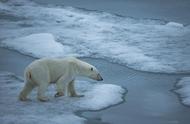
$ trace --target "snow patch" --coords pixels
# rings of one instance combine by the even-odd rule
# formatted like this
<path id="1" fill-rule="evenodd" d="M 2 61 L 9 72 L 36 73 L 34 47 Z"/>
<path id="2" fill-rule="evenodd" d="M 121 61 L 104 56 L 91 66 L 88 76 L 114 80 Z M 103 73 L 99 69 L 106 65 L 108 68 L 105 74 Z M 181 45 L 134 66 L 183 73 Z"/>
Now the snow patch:
<path id="1" fill-rule="evenodd" d="M 12 48 L 19 51 L 20 52 L 38 57 L 42 57 L 47 56 L 52 57 L 56 57 L 64 55 L 67 50 L 68 49 L 64 49 L 63 45 L 55 41 L 54 36 L 52 34 L 48 33 L 41 33 L 37 34 L 33 34 L 23 37 L 15 39 L 11 39 L 2 41 L 1 44 L 2 42 L 1 46 L 8 47 L 8 48 Z"/>
<path id="2" fill-rule="evenodd" d="M 125 90 L 119 86 L 111 84 L 98 84 L 94 82 L 80 81 L 76 81 L 77 92 L 86 96 L 80 98 L 75 98 L 66 96 L 58 98 L 54 98 L 53 96 L 56 92 L 55 93 L 55 88 L 51 85 L 48 90 L 47 93 L 50 99 L 50 101 L 43 103 L 36 100 L 36 89 L 31 93 L 29 97 L 32 101 L 22 102 L 18 100 L 18 95 L 24 85 L 22 78 L 18 77 L 11 73 L 0 72 L 0 110 L 0 122 L 4 124 L 6 123 L 23 124 L 43 124 L 41 123 L 50 124 L 81 124 L 85 122 L 85 119 L 74 114 L 74 112 L 81 110 L 99 110 L 109 106 L 117 104 L 123 101 L 122 97 L 125 92 Z"/>
<path id="3" fill-rule="evenodd" d="M 178 93 L 181 99 L 183 104 L 188 105 L 190 106 L 190 77 L 185 77 L 181 79 L 176 85 L 176 86 L 178 89 L 174 91 L 177 93 Z"/>

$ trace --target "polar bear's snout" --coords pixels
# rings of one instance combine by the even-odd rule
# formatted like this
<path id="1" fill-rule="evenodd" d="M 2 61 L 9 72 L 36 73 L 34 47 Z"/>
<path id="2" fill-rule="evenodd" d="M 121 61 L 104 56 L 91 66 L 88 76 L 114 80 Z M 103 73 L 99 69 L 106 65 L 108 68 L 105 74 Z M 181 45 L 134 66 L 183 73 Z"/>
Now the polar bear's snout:
<path id="1" fill-rule="evenodd" d="M 97 76 L 97 81 L 103 81 L 103 79 L 101 75 L 99 73 Z"/>
<path id="2" fill-rule="evenodd" d="M 101 81 L 103 80 L 102 76 L 98 73 L 97 74 L 93 74 L 89 76 L 88 77 L 94 80 Z"/>
<path id="3" fill-rule="evenodd" d="M 103 80 L 102 76 L 98 73 L 99 74 L 92 75 L 88 78 L 90 78 L 94 80 L 100 81 L 104 81 Z"/>

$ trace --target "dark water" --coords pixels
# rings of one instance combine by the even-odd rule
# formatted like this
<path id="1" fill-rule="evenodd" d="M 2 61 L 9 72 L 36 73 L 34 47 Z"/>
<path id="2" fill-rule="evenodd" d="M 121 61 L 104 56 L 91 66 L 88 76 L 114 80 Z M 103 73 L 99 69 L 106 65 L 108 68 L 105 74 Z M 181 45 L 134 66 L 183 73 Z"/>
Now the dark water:
<path id="1" fill-rule="evenodd" d="M 115 124 L 189 124 L 190 120 L 189 116 L 190 112 L 190 108 L 183 106 L 179 101 L 176 95 L 172 91 L 174 84 L 179 78 L 185 76 L 189 75 L 174 75 L 160 74 L 148 73 L 136 71 L 114 64 L 109 63 L 105 63 L 101 61 L 101 65 L 104 69 L 103 71 L 105 82 L 118 84 L 123 86 L 123 87 L 127 88 L 128 92 L 125 97 L 125 101 L 122 105 L 115 106 L 105 110 L 96 112 L 84 112 L 82 115 L 89 118 L 97 123 L 98 121 Z M 94 60 L 90 63 L 96 64 L 100 66 L 98 60 Z M 89 124 L 93 122 L 89 121 Z"/>
<path id="2" fill-rule="evenodd" d="M 190 24 L 190 18 L 189 14 L 190 10 L 190 0 L 32 0 L 34 1 L 43 4 L 59 5 L 63 5 L 75 7 L 84 8 L 91 10 L 96 10 L 103 11 L 111 13 L 113 13 L 125 16 L 129 16 L 142 19 L 143 18 L 147 18 L 158 19 L 162 20 L 178 22 L 184 24 Z"/>
<path id="3" fill-rule="evenodd" d="M 128 90 L 128 93 L 124 96 L 125 102 L 121 104 L 108 108 L 104 110 L 91 112 L 87 111 L 88 112 L 80 112 L 79 114 L 87 119 L 87 124 L 108 124 L 106 123 L 115 124 L 189 124 L 190 120 L 189 116 L 190 114 L 190 108 L 183 106 L 180 102 L 176 95 L 170 90 L 174 88 L 173 87 L 175 82 L 180 78 L 184 76 L 190 76 L 188 75 L 175 75 L 151 73 L 136 71 L 117 64 L 110 63 L 104 60 L 87 58 L 82 59 L 96 66 L 101 72 L 105 80 L 101 83 L 110 83 L 120 85 L 124 87 Z M 0 71 L 7 71 L 15 73 L 22 76 L 24 68 L 32 61 L 35 59 L 33 58 L 22 55 L 16 52 L 1 48 L 0 49 Z"/>

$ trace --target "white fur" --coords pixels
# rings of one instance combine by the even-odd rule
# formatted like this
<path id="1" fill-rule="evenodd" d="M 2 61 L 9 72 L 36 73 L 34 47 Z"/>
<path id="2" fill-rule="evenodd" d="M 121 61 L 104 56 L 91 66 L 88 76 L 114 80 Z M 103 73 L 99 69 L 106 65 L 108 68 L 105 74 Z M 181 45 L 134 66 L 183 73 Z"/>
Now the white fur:
<path id="1" fill-rule="evenodd" d="M 72 96 L 80 96 L 75 93 L 74 85 L 74 81 L 76 76 L 83 76 L 88 77 L 95 80 L 102 80 L 102 78 L 99 73 L 97 69 L 94 66 L 87 63 L 76 58 L 70 57 L 66 57 L 68 58 L 58 59 L 46 58 L 37 60 L 31 63 L 25 70 L 25 85 L 19 96 L 19 99 L 23 101 L 27 100 L 27 97 L 34 87 L 38 87 L 38 91 L 37 98 L 41 101 L 47 101 L 48 99 L 45 95 L 45 93 L 49 85 L 49 84 L 54 83 L 56 84 L 56 91 L 57 89 L 56 97 L 64 95 L 65 90 L 66 91 L 71 94 L 69 95 Z"/>

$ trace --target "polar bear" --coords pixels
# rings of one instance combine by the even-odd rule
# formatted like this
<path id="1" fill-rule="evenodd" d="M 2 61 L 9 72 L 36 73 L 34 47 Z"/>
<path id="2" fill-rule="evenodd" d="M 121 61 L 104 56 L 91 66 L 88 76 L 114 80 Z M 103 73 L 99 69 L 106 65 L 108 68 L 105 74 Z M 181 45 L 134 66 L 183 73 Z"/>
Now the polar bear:
<path id="1" fill-rule="evenodd" d="M 26 101 L 29 94 L 32 90 L 33 88 L 37 87 L 37 96 L 38 100 L 42 101 L 46 101 L 49 99 L 48 98 L 45 94 L 46 91 L 48 87 L 51 83 L 55 83 L 56 84 L 56 88 L 57 94 L 56 92 L 55 97 L 63 96 L 66 91 L 72 97 L 81 97 L 76 92 L 74 88 L 74 81 L 76 76 L 84 76 L 98 81 L 102 81 L 103 79 L 100 74 L 98 70 L 92 65 L 73 57 L 67 57 L 62 59 L 54 58 L 41 58 L 43 59 L 36 60 L 26 67 L 24 75 L 25 79 L 25 85 L 23 89 L 20 93 L 18 98 L 22 101 Z"/>

